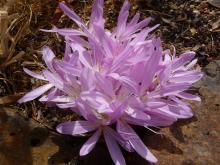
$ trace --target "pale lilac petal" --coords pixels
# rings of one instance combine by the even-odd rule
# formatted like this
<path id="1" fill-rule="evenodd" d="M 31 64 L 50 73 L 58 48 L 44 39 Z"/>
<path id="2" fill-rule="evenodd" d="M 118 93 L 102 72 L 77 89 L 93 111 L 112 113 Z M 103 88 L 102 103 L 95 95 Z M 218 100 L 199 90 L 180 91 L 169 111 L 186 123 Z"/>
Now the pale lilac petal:
<path id="1" fill-rule="evenodd" d="M 159 97 L 162 97 L 170 95 L 176 95 L 178 93 L 183 91 L 187 89 L 191 86 L 191 84 L 185 83 L 180 83 L 176 84 L 168 85 L 161 89 L 160 90 L 149 93 L 149 95 L 147 96 L 157 98 Z"/>
<path id="2" fill-rule="evenodd" d="M 195 52 L 187 52 L 185 53 L 184 53 L 181 55 L 180 56 L 174 63 L 173 61 L 172 68 L 174 70 L 186 64 L 187 63 L 188 63 L 194 58 L 195 54 Z"/>
<path id="3" fill-rule="evenodd" d="M 198 61 L 198 59 L 194 59 L 193 61 L 189 63 L 186 67 L 187 70 L 190 69 L 195 66 Z"/>
<path id="4" fill-rule="evenodd" d="M 49 84 L 51 83 L 44 85 L 37 88 L 26 94 L 20 99 L 19 98 L 18 103 L 22 103 L 33 100 L 46 92 L 53 87 L 53 84 Z"/>
<path id="5" fill-rule="evenodd" d="M 143 89 L 144 90 L 150 86 L 158 68 L 157 67 L 162 57 L 162 53 L 161 42 L 159 38 L 155 40 L 153 46 L 154 44 L 153 49 L 154 49 L 151 57 L 147 63 L 146 64 L 145 70 L 146 74 L 146 75 L 143 80 L 141 85 Z"/>
<path id="6" fill-rule="evenodd" d="M 80 156 L 83 156 L 89 154 L 91 151 L 95 146 L 101 135 L 101 131 L 99 128 L 88 140 L 84 143 L 80 150 Z"/>
<path id="7" fill-rule="evenodd" d="M 81 86 L 82 90 L 85 91 L 94 89 L 95 85 L 94 72 L 91 70 L 87 68 L 83 68 L 81 72 L 80 78 Z"/>
<path id="8" fill-rule="evenodd" d="M 66 15 L 71 19 L 81 28 L 85 31 L 87 31 L 87 27 L 86 26 L 79 16 L 72 10 L 65 5 L 64 3 L 60 3 L 59 5 L 62 10 L 64 13 Z"/>
<path id="9" fill-rule="evenodd" d="M 130 5 L 128 1 L 129 0 L 125 0 L 123 5 L 121 9 L 118 17 L 117 32 L 117 36 L 120 37 L 120 35 L 123 35 L 127 22 L 127 17 L 128 19 Z"/>
<path id="10" fill-rule="evenodd" d="M 126 165 L 125 159 L 124 158 L 118 145 L 113 136 L 111 136 L 111 134 L 105 129 L 103 130 L 105 141 L 106 143 L 110 154 L 113 161 L 114 161 L 115 165 Z"/>
<path id="11" fill-rule="evenodd" d="M 58 60 L 54 61 L 54 66 L 56 66 L 56 70 L 58 70 L 58 69 L 63 71 L 65 73 L 72 75 L 77 76 L 79 77 L 81 72 L 79 71 L 81 70 L 73 66 L 69 63 L 64 61 L 56 61 Z"/>
<path id="12" fill-rule="evenodd" d="M 156 163 L 157 161 L 156 157 L 152 154 L 141 140 L 137 134 L 135 132 L 128 124 L 120 122 L 117 122 L 117 131 L 124 139 L 128 140 L 136 152 L 145 159 L 149 161 L 149 162 Z"/>
<path id="13" fill-rule="evenodd" d="M 149 107 L 150 108 L 157 108 L 162 107 L 166 105 L 166 102 L 164 101 L 157 100 L 159 101 L 155 100 L 151 100 L 147 101 L 145 105 Z"/>
<path id="14" fill-rule="evenodd" d="M 52 63 L 54 58 L 55 58 L 55 56 L 53 52 L 50 48 L 45 46 L 42 51 L 43 55 L 43 59 L 45 62 L 48 68 L 52 71 L 54 71 L 54 68 Z"/>
<path id="15" fill-rule="evenodd" d="M 40 29 L 41 31 L 46 32 L 53 32 L 58 33 L 63 36 L 86 36 L 84 32 L 77 30 L 69 28 L 63 28 L 61 29 L 54 27 L 53 28 L 49 30 L 45 29 Z"/>
<path id="16" fill-rule="evenodd" d="M 90 27 L 94 26 L 93 25 L 93 24 L 97 24 L 102 28 L 104 29 L 104 25 L 103 12 L 103 0 L 95 0 L 92 10 L 92 13 L 90 19 Z"/>
<path id="17" fill-rule="evenodd" d="M 48 101 L 52 102 L 63 103 L 72 102 L 73 100 L 74 99 L 68 96 L 54 96 L 53 98 L 49 98 L 46 96 L 44 96 L 40 98 L 39 101 L 44 102 L 48 102 Z"/>
<path id="18" fill-rule="evenodd" d="M 189 100 L 197 101 L 201 101 L 201 98 L 199 96 L 193 95 L 189 93 L 183 92 L 179 93 L 175 95 L 177 96 L 184 99 Z"/>
<path id="19" fill-rule="evenodd" d="M 23 68 L 24 72 L 33 77 L 41 80 L 46 80 L 44 76 L 40 74 L 35 73 L 26 68 Z"/>
<path id="20" fill-rule="evenodd" d="M 108 98 L 106 96 L 99 92 L 87 91 L 89 92 L 85 91 L 87 92 L 82 92 L 81 95 L 81 99 L 86 102 L 89 106 L 97 110 L 99 113 L 110 112 L 112 111 L 110 107 L 110 105 L 108 101 Z"/>
<path id="21" fill-rule="evenodd" d="M 62 123 L 57 126 L 56 129 L 59 133 L 64 134 L 73 135 L 77 135 L 85 133 L 90 132 L 97 129 L 98 125 L 97 123 L 92 122 L 88 121 L 78 120 L 79 121 L 68 122 Z"/>
<path id="22" fill-rule="evenodd" d="M 105 127 L 106 131 L 120 144 L 123 148 L 124 149 L 129 152 L 133 152 L 134 151 L 129 141 L 125 141 L 120 135 L 120 133 L 119 135 L 116 131 L 109 127 Z"/>
<path id="23" fill-rule="evenodd" d="M 110 80 L 109 80 L 105 77 L 99 73 L 98 72 L 95 74 L 95 78 L 96 76 L 98 86 L 101 88 L 104 93 L 108 94 L 108 95 L 113 97 L 115 95 L 113 90 L 113 86 Z"/>
<path id="24" fill-rule="evenodd" d="M 64 109 L 76 107 L 76 104 L 74 100 L 73 102 L 67 103 L 61 103 L 57 104 L 56 103 L 57 107 Z"/>
<path id="25" fill-rule="evenodd" d="M 145 121 L 150 120 L 150 116 L 140 110 L 134 108 L 128 107 L 126 110 L 127 115 L 128 115 L 135 119 Z"/>
<path id="26" fill-rule="evenodd" d="M 128 26 L 132 26 L 138 23 L 140 17 L 140 13 L 136 13 L 135 15 L 128 24 Z"/>

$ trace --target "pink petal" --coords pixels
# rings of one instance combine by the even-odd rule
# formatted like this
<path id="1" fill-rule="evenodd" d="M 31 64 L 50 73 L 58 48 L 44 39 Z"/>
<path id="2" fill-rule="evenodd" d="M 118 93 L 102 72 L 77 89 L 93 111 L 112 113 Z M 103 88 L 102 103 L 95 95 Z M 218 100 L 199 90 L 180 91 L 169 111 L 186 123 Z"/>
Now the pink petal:
<path id="1" fill-rule="evenodd" d="M 57 104 L 56 103 L 57 107 L 64 109 L 68 108 L 72 108 L 76 106 L 76 105 L 75 101 L 68 103 L 64 103 L 60 104 L 62 103 Z"/>
<path id="2" fill-rule="evenodd" d="M 177 69 L 182 66 L 183 66 L 187 63 L 191 61 L 194 57 L 195 56 L 195 52 L 185 52 L 187 53 L 182 53 L 184 54 L 180 55 L 180 57 L 173 62 L 172 67 L 173 70 Z"/>
<path id="3" fill-rule="evenodd" d="M 55 56 L 53 52 L 50 48 L 45 46 L 45 48 L 44 46 L 42 51 L 43 53 L 43 59 L 45 62 L 48 68 L 52 71 L 54 71 L 54 68 L 52 63 L 54 58 L 55 58 Z"/>
<path id="4" fill-rule="evenodd" d="M 72 102 L 73 100 L 74 99 L 68 96 L 54 96 L 53 98 L 49 98 L 46 96 L 44 96 L 40 98 L 39 101 L 44 102 L 50 101 L 51 102 L 61 103 Z"/>
<path id="5" fill-rule="evenodd" d="M 156 163 L 157 161 L 156 157 L 152 154 L 141 140 L 137 134 L 135 132 L 128 124 L 118 121 L 117 124 L 117 130 L 124 139 L 128 140 L 136 152 L 145 159 L 149 161 L 149 162 Z"/>
<path id="6" fill-rule="evenodd" d="M 37 88 L 26 94 L 20 99 L 19 98 L 18 103 L 21 103 L 33 100 L 41 95 L 53 87 L 53 84 L 49 84 L 51 83 L 44 85 Z"/>
<path id="7" fill-rule="evenodd" d="M 92 13 L 90 19 L 90 27 L 92 27 L 95 22 L 100 27 L 103 29 L 104 29 L 104 25 L 103 12 L 103 0 L 95 0 L 92 10 Z"/>
<path id="8" fill-rule="evenodd" d="M 156 38 L 153 45 L 153 49 L 155 49 L 151 51 L 153 51 L 152 55 L 149 60 L 146 64 L 145 70 L 146 74 L 143 79 L 142 83 L 141 87 L 142 85 L 143 90 L 147 90 L 145 89 L 148 88 L 152 82 L 153 79 L 156 73 L 156 72 L 158 69 L 157 67 L 162 57 L 162 53 L 161 42 L 159 38 L 157 40 Z"/>
<path id="9" fill-rule="evenodd" d="M 183 83 L 177 83 L 179 84 L 174 84 L 168 85 L 157 91 L 156 91 L 149 93 L 148 97 L 149 96 L 150 97 L 154 97 L 154 98 L 166 96 L 171 95 L 176 95 L 178 93 L 183 91 L 187 89 L 191 86 L 191 84 Z"/>
<path id="10" fill-rule="evenodd" d="M 41 80 L 46 80 L 44 76 L 40 74 L 35 73 L 26 68 L 23 68 L 24 72 L 33 77 Z"/>
<path id="11" fill-rule="evenodd" d="M 106 129 L 103 130 L 105 141 L 106 143 L 110 154 L 112 159 L 115 164 L 116 165 L 126 165 L 125 160 L 118 145 L 115 140 L 111 135 Z"/>
<path id="12" fill-rule="evenodd" d="M 80 69 L 77 68 L 73 66 L 69 63 L 64 61 L 60 61 L 56 60 L 55 62 L 54 60 L 54 65 L 56 68 L 56 70 L 60 70 L 64 72 L 65 73 L 76 76 L 78 76 L 79 78 L 80 74 Z"/>
<path id="13" fill-rule="evenodd" d="M 95 76 L 97 80 L 97 85 L 101 88 L 104 93 L 108 94 L 108 95 L 113 97 L 115 94 L 114 94 L 112 82 L 105 77 L 101 74 L 98 72 L 97 73 L 96 71 Z"/>
<path id="14" fill-rule="evenodd" d="M 86 31 L 87 31 L 87 27 L 86 26 L 79 16 L 72 10 L 63 3 L 59 3 L 61 4 L 59 5 L 61 9 L 64 13 L 66 15 L 71 19 L 81 28 Z"/>
<path id="15" fill-rule="evenodd" d="M 125 0 L 123 5 L 121 9 L 118 17 L 117 32 L 117 36 L 120 37 L 120 35 L 123 35 L 127 22 L 127 17 L 128 19 L 130 5 L 128 1 L 129 0 Z"/>
<path id="16" fill-rule="evenodd" d="M 179 93 L 175 96 L 177 96 L 184 99 L 188 100 L 201 101 L 201 98 L 199 96 L 193 95 L 189 93 L 183 92 Z"/>
<path id="17" fill-rule="evenodd" d="M 40 29 L 41 31 L 48 32 L 53 32 L 58 33 L 63 36 L 86 36 L 84 32 L 77 30 L 69 28 L 63 28 L 61 29 L 54 27 L 52 29 L 48 30 L 44 29 Z"/>
<path id="18" fill-rule="evenodd" d="M 150 116 L 145 113 L 142 111 L 134 108 L 128 107 L 126 110 L 127 115 L 131 116 L 133 118 L 144 121 L 150 120 Z"/>
<path id="19" fill-rule="evenodd" d="M 98 126 L 99 125 L 93 122 L 88 121 L 78 120 L 79 121 L 68 122 L 62 123 L 57 126 L 56 129 L 59 133 L 64 134 L 73 135 L 77 135 L 93 131 L 93 130 L 97 129 Z"/>
<path id="20" fill-rule="evenodd" d="M 101 131 L 99 128 L 88 140 L 84 143 L 80 150 L 80 156 L 83 156 L 89 154 L 91 151 L 95 146 L 97 142 L 101 135 Z"/>

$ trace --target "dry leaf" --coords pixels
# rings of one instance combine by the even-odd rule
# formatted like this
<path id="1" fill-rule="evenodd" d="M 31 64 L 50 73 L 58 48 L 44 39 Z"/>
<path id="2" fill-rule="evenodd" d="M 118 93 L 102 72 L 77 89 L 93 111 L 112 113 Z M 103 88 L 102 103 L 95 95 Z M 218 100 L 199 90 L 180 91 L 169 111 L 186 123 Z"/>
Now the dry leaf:
<path id="1" fill-rule="evenodd" d="M 4 104 L 2 105 L 9 104 L 17 102 L 17 101 L 21 96 L 21 94 L 18 94 L 14 95 L 10 95 L 2 97 L 0 97 L 0 105 L 1 105 Z"/>
<path id="2" fill-rule="evenodd" d="M 220 8 L 220 0 L 208 0 L 209 3 L 214 6 L 218 8 Z"/>
<path id="3" fill-rule="evenodd" d="M 219 28 L 220 24 L 220 19 L 217 20 L 217 21 L 212 24 L 212 30 L 214 30 L 218 28 Z"/>

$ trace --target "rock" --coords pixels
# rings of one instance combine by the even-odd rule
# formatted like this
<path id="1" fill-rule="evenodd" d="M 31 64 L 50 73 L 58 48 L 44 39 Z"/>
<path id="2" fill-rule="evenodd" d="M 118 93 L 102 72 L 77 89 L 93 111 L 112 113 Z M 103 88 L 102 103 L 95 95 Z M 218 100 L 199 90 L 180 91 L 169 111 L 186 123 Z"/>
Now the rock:
<path id="1" fill-rule="evenodd" d="M 216 61 L 211 62 L 203 69 L 204 71 L 204 75 L 202 79 L 196 83 L 195 82 L 194 87 L 199 88 L 204 87 L 208 88 L 208 89 L 213 91 L 218 92 L 220 93 L 220 84 L 219 86 L 220 82 L 220 60 L 216 60 Z"/>

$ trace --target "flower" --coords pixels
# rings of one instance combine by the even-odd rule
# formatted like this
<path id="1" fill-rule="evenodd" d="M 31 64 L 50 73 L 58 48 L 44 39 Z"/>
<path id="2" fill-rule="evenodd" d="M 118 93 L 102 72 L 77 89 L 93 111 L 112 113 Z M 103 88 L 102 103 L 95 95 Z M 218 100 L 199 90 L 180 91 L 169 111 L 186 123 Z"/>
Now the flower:
<path id="1" fill-rule="evenodd" d="M 129 6 L 129 2 L 125 0 L 118 17 L 117 27 L 112 31 L 105 29 L 103 15 L 103 0 L 96 0 L 93 7 L 89 25 L 85 24 L 76 14 L 63 3 L 59 4 L 64 13 L 78 25 L 80 29 L 68 29 L 70 28 L 59 29 L 55 27 L 52 29 L 43 31 L 60 33 L 65 39 L 66 47 L 63 59 L 57 59 L 52 51 L 47 47 L 43 47 L 43 57 L 48 69 L 43 70 L 41 74 L 37 74 L 25 68 L 24 71 L 31 76 L 47 82 L 47 84 L 37 88 L 23 96 L 19 101 L 20 103 L 29 101 L 43 95 L 39 100 L 51 105 L 57 106 L 63 109 L 68 108 L 84 118 L 84 120 L 70 121 L 62 123 L 57 126 L 57 131 L 62 134 L 76 135 L 94 131 L 94 134 L 85 142 L 80 151 L 81 156 L 88 154 L 95 146 L 102 133 L 113 161 L 118 165 L 126 165 L 125 161 L 121 151 L 119 145 L 130 153 L 135 151 L 149 162 L 156 163 L 157 159 L 148 149 L 130 125 L 138 125 L 154 131 L 149 127 L 168 126 L 179 119 L 184 118 L 189 118 L 193 116 L 191 109 L 186 100 L 191 100 L 200 101 L 199 97 L 186 92 L 186 90 L 202 77 L 202 72 L 192 69 L 197 61 L 193 60 L 194 56 L 194 52 L 186 52 L 178 57 L 167 50 L 163 51 L 160 39 L 155 37 L 150 33 L 159 25 L 149 28 L 150 17 L 140 22 L 138 12 L 128 23 Z M 114 124 L 117 129 L 112 129 Z"/>

